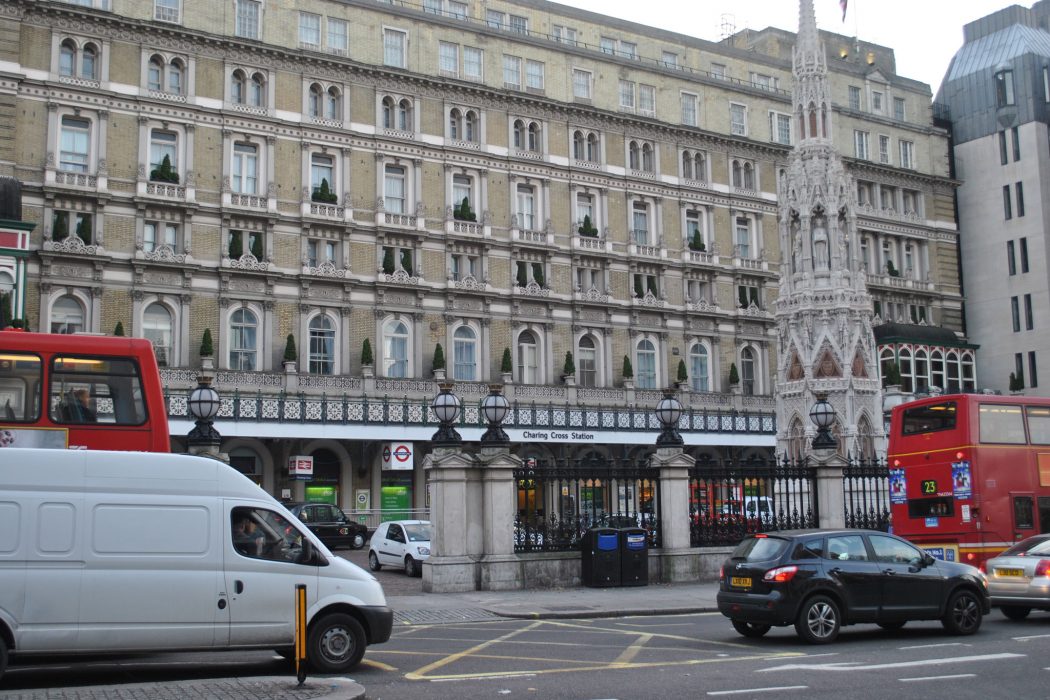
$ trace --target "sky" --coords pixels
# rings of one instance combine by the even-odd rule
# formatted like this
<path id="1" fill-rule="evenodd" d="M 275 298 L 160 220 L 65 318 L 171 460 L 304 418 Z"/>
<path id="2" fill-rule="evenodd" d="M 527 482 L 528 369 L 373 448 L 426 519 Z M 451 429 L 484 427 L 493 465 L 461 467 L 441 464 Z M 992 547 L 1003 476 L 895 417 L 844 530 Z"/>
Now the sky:
<path id="1" fill-rule="evenodd" d="M 962 46 L 962 25 L 1013 4 L 1030 7 L 1036 0 L 1020 0 L 1016 3 L 1005 0 L 849 0 L 846 19 L 843 23 L 839 0 L 814 0 L 818 28 L 851 36 L 895 49 L 898 75 L 928 83 L 935 96 L 952 56 Z M 798 27 L 798 2 L 793 0 L 607 0 L 554 0 L 563 4 L 716 42 L 721 38 L 722 15 L 729 14 L 737 29 L 763 29 L 770 26 L 795 32 Z"/>

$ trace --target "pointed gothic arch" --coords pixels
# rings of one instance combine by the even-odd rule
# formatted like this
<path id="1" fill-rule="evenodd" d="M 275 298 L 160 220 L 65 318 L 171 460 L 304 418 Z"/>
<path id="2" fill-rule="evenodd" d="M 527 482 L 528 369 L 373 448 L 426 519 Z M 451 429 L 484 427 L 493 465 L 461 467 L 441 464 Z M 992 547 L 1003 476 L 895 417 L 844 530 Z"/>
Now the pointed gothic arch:
<path id="1" fill-rule="evenodd" d="M 814 378 L 838 378 L 842 377 L 842 371 L 841 366 L 830 344 L 825 341 L 821 348 L 816 362 L 812 368 Z"/>

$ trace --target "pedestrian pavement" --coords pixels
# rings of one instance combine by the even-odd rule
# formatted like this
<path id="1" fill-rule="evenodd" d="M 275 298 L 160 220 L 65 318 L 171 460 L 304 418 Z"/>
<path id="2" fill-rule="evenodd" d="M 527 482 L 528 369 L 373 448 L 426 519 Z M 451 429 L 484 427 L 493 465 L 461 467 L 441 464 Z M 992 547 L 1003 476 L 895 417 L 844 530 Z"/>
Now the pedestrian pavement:
<path id="1" fill-rule="evenodd" d="M 452 593 L 407 592 L 387 596 L 387 603 L 395 612 L 395 627 L 428 624 L 448 624 L 513 618 L 522 619 L 562 619 L 681 614 L 716 611 L 717 582 L 697 582 L 626 587 L 541 589 Z M 89 686 L 46 690 L 0 691 L 0 700 L 44 700 L 61 696 L 64 700 L 136 700 L 147 697 L 153 700 L 211 699 L 242 700 L 289 698 L 297 700 L 359 700 L 365 697 L 366 688 L 347 678 L 311 677 L 300 687 L 292 677 L 274 676 L 180 681 L 161 684 L 129 684 L 109 686 Z"/>

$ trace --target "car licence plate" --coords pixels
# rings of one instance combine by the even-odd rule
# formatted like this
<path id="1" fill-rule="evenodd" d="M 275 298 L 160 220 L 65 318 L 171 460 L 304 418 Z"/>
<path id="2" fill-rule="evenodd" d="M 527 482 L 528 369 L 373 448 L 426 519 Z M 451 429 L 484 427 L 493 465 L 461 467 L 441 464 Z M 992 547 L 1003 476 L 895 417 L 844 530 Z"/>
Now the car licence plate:
<path id="1" fill-rule="evenodd" d="M 1024 573 L 1023 569 L 1019 568 L 996 568 L 995 571 L 996 576 L 1022 577 Z"/>
<path id="2" fill-rule="evenodd" d="M 749 577 L 731 577 L 730 582 L 731 587 L 745 588 L 750 588 L 752 579 Z"/>

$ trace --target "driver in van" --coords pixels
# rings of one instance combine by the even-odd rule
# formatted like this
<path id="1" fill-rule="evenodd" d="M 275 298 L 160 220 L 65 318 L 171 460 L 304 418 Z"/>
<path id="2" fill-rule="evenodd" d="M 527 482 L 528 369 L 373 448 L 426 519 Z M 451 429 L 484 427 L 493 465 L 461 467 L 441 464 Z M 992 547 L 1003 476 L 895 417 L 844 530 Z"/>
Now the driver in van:
<path id="1" fill-rule="evenodd" d="M 240 514 L 234 522 L 233 535 L 233 541 L 236 549 L 244 555 L 257 557 L 262 555 L 266 537 L 258 530 L 255 522 L 246 514 Z"/>

